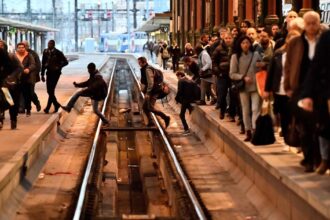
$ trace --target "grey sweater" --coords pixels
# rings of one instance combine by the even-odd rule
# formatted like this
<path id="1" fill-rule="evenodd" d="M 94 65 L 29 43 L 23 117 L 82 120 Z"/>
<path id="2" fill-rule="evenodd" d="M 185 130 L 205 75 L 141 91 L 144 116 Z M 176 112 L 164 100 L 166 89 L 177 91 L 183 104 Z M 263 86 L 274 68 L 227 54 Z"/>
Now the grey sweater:
<path id="1" fill-rule="evenodd" d="M 247 54 L 242 53 L 238 64 L 237 54 L 233 54 L 231 58 L 230 65 L 230 78 L 233 80 L 241 80 L 244 75 L 247 71 L 246 77 L 247 76 L 252 77 L 253 81 L 254 82 L 247 84 L 245 84 L 245 91 L 250 92 L 252 92 L 257 91 L 255 73 L 260 70 L 256 67 L 256 62 L 261 59 L 261 57 L 258 52 L 250 52 Z M 253 56 L 252 61 L 248 70 L 248 72 L 247 69 L 249 64 L 252 56 Z"/>

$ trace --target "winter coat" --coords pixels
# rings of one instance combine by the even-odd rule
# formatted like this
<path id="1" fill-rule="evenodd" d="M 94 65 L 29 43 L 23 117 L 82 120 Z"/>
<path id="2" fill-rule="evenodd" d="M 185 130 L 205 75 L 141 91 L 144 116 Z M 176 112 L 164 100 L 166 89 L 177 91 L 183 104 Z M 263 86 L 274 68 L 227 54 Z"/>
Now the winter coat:
<path id="1" fill-rule="evenodd" d="M 88 80 L 80 83 L 76 83 L 75 86 L 79 88 L 83 88 L 87 87 L 88 88 L 84 89 L 85 94 L 91 98 L 93 100 L 99 101 L 105 99 L 107 92 L 107 85 L 102 76 L 98 71 L 94 74 L 90 74 L 90 76 Z"/>
<path id="2" fill-rule="evenodd" d="M 52 50 L 46 49 L 43 51 L 42 64 L 41 75 L 43 76 L 45 75 L 45 71 L 47 70 L 47 74 L 50 73 L 61 74 L 61 71 L 64 66 L 68 65 L 68 62 L 66 58 L 63 53 L 59 50 L 55 48 Z"/>

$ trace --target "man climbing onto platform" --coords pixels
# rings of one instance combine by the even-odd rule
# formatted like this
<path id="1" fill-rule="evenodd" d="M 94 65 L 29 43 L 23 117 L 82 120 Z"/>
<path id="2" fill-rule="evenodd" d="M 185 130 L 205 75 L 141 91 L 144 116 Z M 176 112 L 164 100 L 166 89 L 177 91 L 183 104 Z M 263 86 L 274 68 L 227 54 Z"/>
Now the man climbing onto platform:
<path id="1" fill-rule="evenodd" d="M 89 63 L 87 67 L 90 76 L 88 80 L 80 83 L 72 82 L 75 87 L 81 88 L 88 87 L 77 92 L 72 96 L 70 100 L 66 106 L 61 106 L 65 111 L 70 112 L 74 105 L 77 100 L 80 96 L 85 97 L 89 97 L 92 99 L 93 111 L 97 114 L 104 124 L 108 125 L 110 123 L 109 122 L 105 117 L 99 110 L 98 107 L 99 101 L 103 100 L 106 98 L 107 94 L 107 85 L 102 76 L 96 68 L 96 65 L 93 63 Z"/>
<path id="2" fill-rule="evenodd" d="M 153 126 L 153 122 L 151 116 L 151 112 L 159 116 L 164 120 L 166 129 L 169 126 L 170 122 L 170 117 L 155 108 L 155 104 L 158 97 L 161 89 L 159 88 L 161 81 L 162 83 L 163 79 L 158 80 L 157 77 L 156 71 L 153 67 L 149 66 L 145 57 L 139 57 L 138 59 L 138 63 L 141 68 L 141 83 L 144 87 L 142 90 L 145 95 L 144 101 L 143 104 L 143 110 L 147 116 L 148 120 L 148 122 L 147 126 Z"/>

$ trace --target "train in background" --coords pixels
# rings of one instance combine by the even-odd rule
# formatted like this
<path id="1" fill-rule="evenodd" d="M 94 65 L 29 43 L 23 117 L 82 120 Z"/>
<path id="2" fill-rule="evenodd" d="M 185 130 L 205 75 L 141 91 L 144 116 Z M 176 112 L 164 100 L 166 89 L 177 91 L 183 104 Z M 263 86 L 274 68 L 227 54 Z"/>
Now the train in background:
<path id="1" fill-rule="evenodd" d="M 329 24 L 330 26 L 330 0 L 320 0 L 320 4 L 321 16 L 321 22 L 324 23 Z"/>
<path id="2" fill-rule="evenodd" d="M 130 52 L 134 53 L 143 52 L 143 45 L 147 42 L 148 38 L 147 34 L 144 32 L 133 32 L 129 34 L 125 33 L 110 32 L 108 33 L 102 33 L 100 37 L 99 46 L 99 51 L 102 52 Z"/>

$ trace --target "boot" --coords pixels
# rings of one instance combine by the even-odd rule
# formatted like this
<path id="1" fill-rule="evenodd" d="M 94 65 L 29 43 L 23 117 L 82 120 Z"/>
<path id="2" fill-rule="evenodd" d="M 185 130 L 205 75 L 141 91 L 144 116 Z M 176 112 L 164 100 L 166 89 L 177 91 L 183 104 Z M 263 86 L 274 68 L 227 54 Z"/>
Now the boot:
<path id="1" fill-rule="evenodd" d="M 13 130 L 17 128 L 17 121 L 13 121 L 12 119 L 11 124 L 11 129 Z"/>
<path id="2" fill-rule="evenodd" d="M 319 166 L 316 170 L 316 174 L 317 173 L 321 175 L 325 174 L 326 170 L 327 172 L 328 166 L 328 161 L 326 160 L 322 160 L 320 165 Z"/>
<path id="3" fill-rule="evenodd" d="M 252 137 L 252 133 L 251 130 L 247 130 L 246 133 L 246 139 L 245 137 L 244 142 L 246 142 L 251 141 Z"/>

